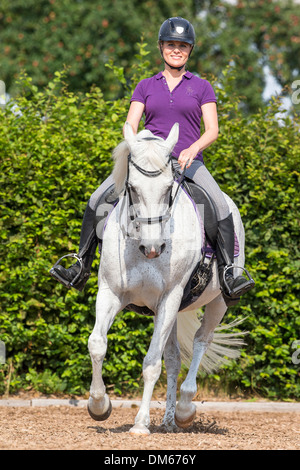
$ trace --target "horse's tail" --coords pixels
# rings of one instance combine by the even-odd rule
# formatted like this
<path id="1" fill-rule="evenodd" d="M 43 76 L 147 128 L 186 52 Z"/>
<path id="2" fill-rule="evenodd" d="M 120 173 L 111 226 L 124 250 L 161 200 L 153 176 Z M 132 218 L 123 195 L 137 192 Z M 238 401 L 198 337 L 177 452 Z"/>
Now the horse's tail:
<path id="1" fill-rule="evenodd" d="M 236 359 L 240 356 L 240 349 L 245 343 L 242 339 L 248 332 L 237 332 L 231 331 L 243 322 L 245 319 L 235 320 L 228 324 L 220 324 L 215 330 L 213 339 L 208 348 L 201 362 L 200 366 L 208 373 L 215 371 L 224 364 L 227 364 Z M 180 347 L 182 362 L 189 367 L 193 353 L 193 347 L 194 335 L 201 325 L 201 313 L 198 311 L 189 311 L 187 312 L 181 312 L 178 316 L 178 322 L 177 335 Z"/>

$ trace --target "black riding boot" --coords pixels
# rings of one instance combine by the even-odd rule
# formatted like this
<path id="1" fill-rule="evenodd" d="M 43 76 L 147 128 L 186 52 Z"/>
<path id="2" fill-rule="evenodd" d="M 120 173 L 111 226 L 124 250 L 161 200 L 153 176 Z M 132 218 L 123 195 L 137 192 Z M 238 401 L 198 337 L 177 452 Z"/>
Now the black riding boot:
<path id="1" fill-rule="evenodd" d="M 218 222 L 218 232 L 217 239 L 216 254 L 218 265 L 218 269 L 221 288 L 225 302 L 228 306 L 236 304 L 240 299 L 240 296 L 244 294 L 248 291 L 253 288 L 255 284 L 253 280 L 246 269 L 241 268 L 247 275 L 248 279 L 241 275 L 234 277 L 233 271 L 234 257 L 234 228 L 232 214 L 230 214 L 227 218 Z"/>
<path id="2" fill-rule="evenodd" d="M 90 275 L 91 266 L 94 258 L 98 241 L 95 228 L 95 211 L 90 208 L 88 203 L 85 211 L 82 225 L 78 255 L 72 254 L 64 256 L 63 258 L 68 257 L 74 257 L 78 261 L 67 269 L 62 266 L 59 263 L 62 258 L 51 268 L 50 275 L 68 288 L 73 287 L 80 291 L 82 291 Z"/>
<path id="3" fill-rule="evenodd" d="M 118 196 L 115 192 L 114 184 L 107 188 L 105 192 L 99 197 L 94 210 L 90 208 L 88 203 L 84 214 L 80 239 L 79 250 L 79 254 L 70 254 L 63 257 L 51 268 L 50 272 L 51 276 L 68 288 L 73 287 L 80 291 L 82 291 L 89 277 L 92 264 L 94 258 L 97 245 L 102 239 L 105 222 L 109 213 L 118 200 Z M 60 260 L 65 257 L 73 257 L 77 259 L 77 262 L 67 269 L 59 264 Z"/>

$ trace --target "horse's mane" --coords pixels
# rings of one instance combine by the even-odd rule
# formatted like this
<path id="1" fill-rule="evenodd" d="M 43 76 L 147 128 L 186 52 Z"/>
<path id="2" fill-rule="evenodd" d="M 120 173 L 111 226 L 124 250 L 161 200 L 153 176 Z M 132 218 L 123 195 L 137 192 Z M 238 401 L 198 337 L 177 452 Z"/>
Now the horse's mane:
<path id="1" fill-rule="evenodd" d="M 136 139 L 132 147 L 134 147 L 134 154 L 135 162 L 140 165 L 150 164 L 154 169 L 159 169 L 163 171 L 165 168 L 167 148 L 164 139 L 153 135 L 150 130 L 143 130 L 137 134 Z M 131 150 L 127 142 L 124 140 L 114 149 L 112 155 L 115 162 L 113 172 L 113 177 L 116 187 L 116 192 L 119 193 L 124 189 L 125 182 L 127 174 L 128 156 Z"/>

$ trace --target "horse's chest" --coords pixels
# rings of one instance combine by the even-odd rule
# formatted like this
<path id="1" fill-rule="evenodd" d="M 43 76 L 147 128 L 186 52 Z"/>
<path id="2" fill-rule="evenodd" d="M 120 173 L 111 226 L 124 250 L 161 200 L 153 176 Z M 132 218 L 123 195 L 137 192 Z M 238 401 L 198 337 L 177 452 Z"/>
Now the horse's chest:
<path id="1" fill-rule="evenodd" d="M 127 285 L 127 289 L 135 292 L 139 290 L 138 296 L 142 294 L 148 296 L 149 292 L 160 291 L 164 289 L 166 281 L 162 275 L 162 273 L 149 264 L 144 263 L 143 265 L 138 265 L 130 269 L 126 272 L 126 276 L 124 280 Z"/>

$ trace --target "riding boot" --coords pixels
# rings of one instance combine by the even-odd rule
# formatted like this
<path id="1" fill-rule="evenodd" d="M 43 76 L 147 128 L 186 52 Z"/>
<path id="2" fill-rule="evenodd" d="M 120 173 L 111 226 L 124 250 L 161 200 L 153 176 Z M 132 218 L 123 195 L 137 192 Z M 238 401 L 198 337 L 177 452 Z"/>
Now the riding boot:
<path id="1" fill-rule="evenodd" d="M 234 276 L 234 227 L 232 213 L 228 217 L 218 222 L 218 228 L 216 252 L 218 267 L 219 277 L 222 293 L 227 306 L 235 305 L 240 300 L 240 296 L 244 294 L 248 291 L 253 288 L 255 284 L 253 280 L 246 269 L 242 268 L 248 278 L 247 280 L 243 275 Z"/>
<path id="2" fill-rule="evenodd" d="M 78 290 L 82 291 L 90 275 L 91 266 L 93 262 L 98 241 L 95 228 L 95 211 L 90 208 L 89 204 L 88 204 L 85 211 L 82 225 L 78 255 L 72 254 L 62 257 L 73 257 L 77 259 L 76 263 L 72 265 L 67 269 L 58 263 L 62 258 L 51 268 L 50 275 L 68 288 L 73 287 Z"/>

